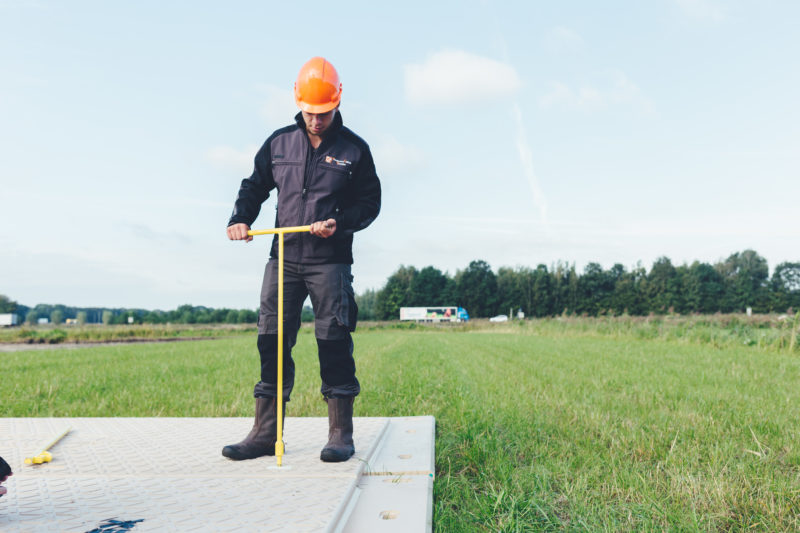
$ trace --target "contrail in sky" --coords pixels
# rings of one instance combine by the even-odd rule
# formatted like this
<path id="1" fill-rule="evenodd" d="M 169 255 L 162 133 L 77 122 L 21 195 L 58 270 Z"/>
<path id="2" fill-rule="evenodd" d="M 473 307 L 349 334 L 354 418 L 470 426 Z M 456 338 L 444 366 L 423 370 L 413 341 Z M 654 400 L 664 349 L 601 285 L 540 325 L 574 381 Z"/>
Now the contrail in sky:
<path id="1" fill-rule="evenodd" d="M 547 201 L 540 186 L 539 181 L 534 169 L 533 158 L 520 108 L 518 102 L 514 102 L 512 110 L 516 124 L 516 145 L 521 164 L 530 189 L 534 206 L 538 209 L 541 221 L 548 235 L 552 231 L 549 225 Z M 484 5 L 487 9 L 487 18 L 493 22 L 496 41 L 504 61 L 510 65 L 507 43 L 505 39 L 495 10 L 491 8 L 491 2 L 485 2 Z"/>
<path id="2" fill-rule="evenodd" d="M 549 230 L 547 202 L 542 191 L 536 174 L 534 169 L 532 153 L 530 149 L 520 107 L 516 102 L 513 107 L 513 111 L 517 127 L 516 144 L 522 167 L 530 188 L 534 205 L 538 208 L 542 224 Z"/>

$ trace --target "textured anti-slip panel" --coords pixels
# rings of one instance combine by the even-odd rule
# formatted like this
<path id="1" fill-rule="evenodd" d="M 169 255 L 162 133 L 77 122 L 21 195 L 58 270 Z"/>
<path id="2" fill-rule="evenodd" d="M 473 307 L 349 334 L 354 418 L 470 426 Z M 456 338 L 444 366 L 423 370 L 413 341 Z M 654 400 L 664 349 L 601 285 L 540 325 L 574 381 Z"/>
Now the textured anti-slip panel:
<path id="1" fill-rule="evenodd" d="M 28 418 L 0 419 L 0 451 L 16 472 L 6 483 L 10 492 L 0 500 L 0 531 L 13 533 L 32 532 L 88 532 L 111 520 L 130 521 L 132 533 L 146 532 L 229 531 L 256 532 L 399 531 L 400 524 L 411 525 L 402 531 L 430 531 L 432 475 L 410 475 L 400 471 L 392 477 L 362 476 L 366 472 L 395 468 L 393 461 L 413 469 L 413 473 L 432 466 L 433 432 L 433 417 L 354 418 L 356 456 L 342 464 L 321 463 L 318 453 L 327 440 L 327 418 L 290 418 L 286 419 L 284 467 L 277 469 L 274 456 L 236 463 L 221 456 L 221 446 L 240 440 L 249 430 L 253 420 L 241 418 Z M 23 457 L 33 455 L 68 427 L 73 430 L 52 449 L 53 462 L 36 466 L 23 466 Z M 381 510 L 395 511 L 378 517 L 386 528 L 360 529 L 361 524 L 370 524 Z"/>
<path id="2" fill-rule="evenodd" d="M 327 418 L 286 418 L 285 431 L 286 452 L 282 467 L 277 469 L 274 456 L 236 463 L 221 456 L 221 447 L 244 438 L 253 423 L 251 418 L 99 418 L 17 419 L 0 419 L 0 449 L 16 473 L 6 482 L 10 492 L 0 500 L 0 532 L 88 532 L 110 518 L 145 521 L 136 524 L 132 531 L 325 531 L 337 518 L 343 500 L 349 498 L 369 456 L 389 423 L 385 418 L 354 418 L 357 455 L 348 462 L 332 464 L 319 461 L 319 452 L 327 440 Z M 34 455 L 69 426 L 73 430 L 52 449 L 53 462 L 34 466 L 23 465 L 24 457 Z"/>
<path id="3" fill-rule="evenodd" d="M 323 531 L 331 520 L 339 501 L 347 492 L 353 480 L 345 478 L 327 478 L 310 480 L 301 478 L 276 479 L 180 478 L 161 477 L 121 478 L 109 477 L 69 479 L 65 478 L 36 478 L 20 476 L 9 488 L 10 502 L 0 502 L 0 532 L 87 532 L 109 518 L 144 521 L 135 526 L 134 532 L 237 531 Z"/>
<path id="4" fill-rule="evenodd" d="M 319 452 L 327 441 L 328 425 L 326 418 L 291 418 L 286 419 L 284 434 L 286 448 L 282 469 L 268 468 L 277 465 L 274 458 L 265 457 L 251 461 L 235 462 L 222 457 L 220 453 L 223 445 L 238 442 L 247 434 L 252 425 L 252 418 L 116 418 L 0 419 L 0 447 L 12 468 L 18 469 L 26 456 L 35 455 L 50 441 L 70 426 L 73 430 L 52 449 L 54 460 L 50 464 L 25 468 L 25 476 L 93 476 L 97 474 L 121 476 L 186 476 L 215 477 L 219 476 L 250 477 L 276 476 L 287 477 L 352 477 L 357 476 L 368 451 L 372 449 L 388 423 L 386 418 L 354 418 L 354 438 L 357 452 L 355 460 L 332 464 L 320 463 Z"/>

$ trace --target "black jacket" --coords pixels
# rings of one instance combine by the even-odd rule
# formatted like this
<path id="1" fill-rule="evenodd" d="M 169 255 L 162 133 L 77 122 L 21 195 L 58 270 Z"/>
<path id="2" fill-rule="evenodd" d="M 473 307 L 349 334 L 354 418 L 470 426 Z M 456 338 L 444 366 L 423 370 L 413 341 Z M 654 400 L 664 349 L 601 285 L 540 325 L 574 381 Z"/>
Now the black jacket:
<path id="1" fill-rule="evenodd" d="M 266 141 L 255 157 L 254 171 L 250 177 L 242 181 L 229 224 L 244 223 L 251 227 L 273 187 L 278 190 L 278 205 L 275 227 L 300 226 L 332 218 L 337 221 L 337 231 L 328 240 L 306 233 L 287 233 L 284 238 L 284 257 L 286 261 L 310 264 L 337 263 L 353 263 L 352 248 L 353 233 L 367 227 L 379 214 L 381 201 L 381 187 L 367 143 L 343 125 L 339 111 L 316 151 L 310 146 L 301 112 L 295 118 L 296 124 L 275 131 Z M 277 236 L 273 239 L 271 257 L 277 257 Z"/>

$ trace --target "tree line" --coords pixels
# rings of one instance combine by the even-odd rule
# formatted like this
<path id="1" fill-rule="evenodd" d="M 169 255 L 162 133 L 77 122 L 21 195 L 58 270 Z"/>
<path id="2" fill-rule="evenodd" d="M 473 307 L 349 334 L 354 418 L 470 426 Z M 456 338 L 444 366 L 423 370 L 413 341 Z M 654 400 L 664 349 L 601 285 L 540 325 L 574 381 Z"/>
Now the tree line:
<path id="1" fill-rule="evenodd" d="M 597 263 L 589 263 L 579 274 L 573 264 L 558 262 L 549 268 L 542 263 L 535 267 L 500 267 L 495 274 L 487 262 L 477 259 L 451 276 L 432 266 L 419 269 L 412 266 L 400 266 L 380 290 L 366 291 L 357 297 L 360 319 L 398 319 L 400 307 L 455 305 L 465 308 L 472 317 L 488 317 L 521 309 L 527 316 L 542 317 L 569 314 L 593 316 L 606 315 L 639 315 L 673 313 L 690 313 L 743 312 L 749 307 L 755 313 L 784 312 L 800 309 L 800 262 L 785 262 L 778 265 L 770 278 L 767 261 L 753 250 L 744 250 L 714 264 L 696 262 L 675 266 L 668 257 L 659 257 L 648 271 L 640 264 L 629 270 L 619 263 L 606 270 Z"/>
<path id="2" fill-rule="evenodd" d="M 249 309 L 212 308 L 187 304 L 170 311 L 139 309 L 91 307 L 75 307 L 58 304 L 39 304 L 33 307 L 23 305 L 11 300 L 6 296 L 0 294 L 0 313 L 17 313 L 27 324 L 35 324 L 42 318 L 47 319 L 49 323 L 60 324 L 72 319 L 78 324 L 104 324 L 108 325 L 133 323 L 140 324 L 164 324 L 168 323 L 181 324 L 254 324 L 257 320 L 257 311 Z"/>
<path id="3" fill-rule="evenodd" d="M 714 264 L 696 262 L 675 266 L 668 257 L 659 257 L 648 271 L 640 264 L 629 270 L 619 263 L 606 270 L 597 263 L 591 262 L 578 274 L 574 264 L 559 262 L 548 267 L 542 263 L 535 267 L 500 267 L 495 274 L 487 262 L 477 259 L 452 276 L 432 266 L 417 269 L 413 266 L 400 266 L 379 290 L 366 290 L 356 296 L 360 320 L 389 320 L 398 318 L 400 307 L 419 307 L 453 305 L 465 308 L 472 317 L 488 317 L 521 309 L 527 316 L 542 317 L 569 314 L 593 316 L 604 315 L 682 313 L 744 312 L 749 306 L 755 313 L 800 311 L 800 262 L 784 262 L 777 265 L 770 277 L 767 261 L 753 250 L 744 250 Z M 84 308 L 45 304 L 29 307 L 19 304 L 0 294 L 0 313 L 17 313 L 28 323 L 35 324 L 41 317 L 58 324 L 70 318 L 79 323 L 125 324 L 129 323 L 252 324 L 257 321 L 257 311 L 249 309 L 212 308 L 187 304 L 170 311 L 98 307 Z M 304 321 L 313 320 L 313 310 L 306 306 L 301 314 Z"/>

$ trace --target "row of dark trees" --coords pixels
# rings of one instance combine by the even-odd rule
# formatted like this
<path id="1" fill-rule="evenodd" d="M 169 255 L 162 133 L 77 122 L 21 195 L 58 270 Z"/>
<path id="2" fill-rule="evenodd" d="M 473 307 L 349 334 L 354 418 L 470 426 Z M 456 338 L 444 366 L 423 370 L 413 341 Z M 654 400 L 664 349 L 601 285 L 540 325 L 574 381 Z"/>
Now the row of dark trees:
<path id="1" fill-rule="evenodd" d="M 495 273 L 485 261 L 472 261 L 466 269 L 457 271 L 453 277 L 431 266 L 419 270 L 412 266 L 401 266 L 379 291 L 368 291 L 358 296 L 359 316 L 364 319 L 398 319 L 400 307 L 455 305 L 466 308 L 472 317 L 486 317 L 521 309 L 529 316 L 546 317 L 564 313 L 593 316 L 631 314 L 743 312 L 749 307 L 756 313 L 777 312 L 800 309 L 800 263 L 786 262 L 779 264 L 770 278 L 767 261 L 753 250 L 746 250 L 714 264 L 697 262 L 675 266 L 667 256 L 656 259 L 649 272 L 640 264 L 629 270 L 619 263 L 606 270 L 596 263 L 589 263 L 580 275 L 573 265 L 559 262 L 549 268 L 542 264 L 535 267 L 501 268 Z"/>
<path id="2" fill-rule="evenodd" d="M 0 313 L 17 313 L 27 324 L 36 324 L 40 318 L 46 318 L 50 323 L 57 324 L 63 323 L 68 319 L 73 319 L 79 324 L 101 323 L 106 325 L 135 323 L 160 324 L 170 323 L 181 324 L 254 324 L 257 320 L 257 311 L 248 309 L 209 308 L 202 306 L 183 305 L 173 310 L 168 311 L 156 310 L 94 307 L 88 308 L 74 307 L 62 305 L 40 304 L 30 307 L 15 302 L 0 294 Z"/>
<path id="3" fill-rule="evenodd" d="M 417 307 L 455 305 L 466 308 L 472 317 L 486 317 L 521 309 L 529 316 L 544 317 L 565 313 L 594 316 L 607 314 L 694 313 L 741 312 L 750 307 L 756 313 L 800 310 L 800 262 L 785 262 L 777 265 L 770 278 L 766 260 L 753 250 L 744 250 L 714 264 L 698 262 L 674 266 L 667 256 L 657 259 L 648 272 L 641 264 L 629 270 L 619 263 L 606 270 L 596 263 L 589 263 L 580 275 L 573 265 L 559 262 L 549 268 L 542 264 L 535 267 L 502 267 L 495 273 L 485 261 L 476 260 L 452 276 L 432 266 L 419 270 L 412 266 L 400 266 L 380 290 L 367 290 L 357 296 L 360 319 L 397 320 L 400 307 Z M 30 324 L 44 317 L 56 324 L 72 318 L 80 323 L 128 324 L 131 317 L 134 323 L 178 323 L 217 324 L 256 323 L 256 310 L 216 309 L 201 306 L 183 305 L 171 311 L 136 309 L 83 308 L 43 304 L 30 308 L 0 295 L 0 313 L 16 313 Z M 310 308 L 304 308 L 303 321 L 314 319 Z"/>

